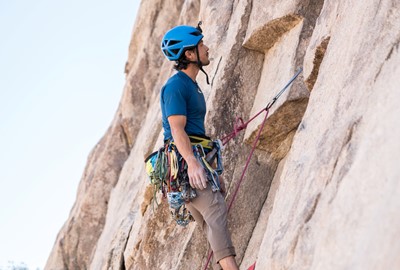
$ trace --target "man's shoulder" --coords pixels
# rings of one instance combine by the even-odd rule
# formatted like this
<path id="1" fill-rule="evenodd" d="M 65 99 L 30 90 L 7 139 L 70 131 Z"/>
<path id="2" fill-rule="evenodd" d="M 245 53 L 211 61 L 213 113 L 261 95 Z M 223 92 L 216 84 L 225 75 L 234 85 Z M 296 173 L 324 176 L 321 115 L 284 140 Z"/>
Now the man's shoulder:
<path id="1" fill-rule="evenodd" d="M 179 73 L 176 73 L 168 79 L 168 80 L 164 85 L 162 91 L 165 92 L 173 92 L 178 91 L 182 94 L 186 93 L 187 91 L 186 89 L 190 87 L 185 80 L 185 79 L 180 76 L 179 77 Z"/>
<path id="2" fill-rule="evenodd" d="M 173 86 L 180 86 L 187 87 L 185 80 L 179 75 L 179 71 L 172 76 L 170 77 L 164 86 L 166 87 Z"/>

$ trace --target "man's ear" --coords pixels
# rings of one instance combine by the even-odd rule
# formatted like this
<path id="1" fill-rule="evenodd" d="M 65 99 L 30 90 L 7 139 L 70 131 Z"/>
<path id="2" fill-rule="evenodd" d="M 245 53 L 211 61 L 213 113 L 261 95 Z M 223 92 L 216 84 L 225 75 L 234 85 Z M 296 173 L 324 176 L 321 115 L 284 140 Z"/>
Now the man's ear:
<path id="1" fill-rule="evenodd" d="M 190 50 L 186 50 L 185 53 L 186 58 L 189 60 L 193 60 L 193 58 L 195 55 L 194 56 L 194 51 Z"/>

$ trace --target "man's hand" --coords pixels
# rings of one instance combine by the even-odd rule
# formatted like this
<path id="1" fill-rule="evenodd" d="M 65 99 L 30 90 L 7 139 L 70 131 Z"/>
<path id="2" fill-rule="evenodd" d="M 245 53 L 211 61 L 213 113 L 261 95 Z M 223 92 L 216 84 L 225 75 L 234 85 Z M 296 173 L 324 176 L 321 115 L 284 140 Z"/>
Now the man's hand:
<path id="1" fill-rule="evenodd" d="M 207 178 L 204 169 L 198 160 L 193 156 L 193 157 L 188 158 L 191 159 L 187 161 L 188 166 L 188 170 L 189 182 L 192 188 L 198 189 L 201 190 L 205 189 L 207 186 Z"/>
<path id="2" fill-rule="evenodd" d="M 172 135 L 179 152 L 185 160 L 188 166 L 188 170 L 189 182 L 192 188 L 200 189 L 201 190 L 207 188 L 207 180 L 206 175 L 204 169 L 198 160 L 194 156 L 192 147 L 189 138 L 184 129 L 186 124 L 186 116 L 180 115 L 173 115 L 167 118 L 170 124 L 171 130 Z"/>

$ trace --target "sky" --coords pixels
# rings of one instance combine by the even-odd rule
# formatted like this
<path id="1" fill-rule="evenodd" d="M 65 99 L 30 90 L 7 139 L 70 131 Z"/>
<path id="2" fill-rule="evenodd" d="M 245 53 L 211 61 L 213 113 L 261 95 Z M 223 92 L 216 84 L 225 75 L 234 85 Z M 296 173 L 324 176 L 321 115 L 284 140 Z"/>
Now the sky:
<path id="1" fill-rule="evenodd" d="M 0 0 L 0 269 L 6 269 L 10 260 L 18 264 L 23 262 L 31 269 L 43 269 L 56 239 L 57 234 L 67 219 L 76 197 L 77 189 L 89 153 L 104 134 L 110 125 L 121 98 L 125 79 L 124 69 L 128 54 L 128 48 L 137 10 L 140 0 L 119 0 L 115 1 L 97 0 L 35 0 Z"/>

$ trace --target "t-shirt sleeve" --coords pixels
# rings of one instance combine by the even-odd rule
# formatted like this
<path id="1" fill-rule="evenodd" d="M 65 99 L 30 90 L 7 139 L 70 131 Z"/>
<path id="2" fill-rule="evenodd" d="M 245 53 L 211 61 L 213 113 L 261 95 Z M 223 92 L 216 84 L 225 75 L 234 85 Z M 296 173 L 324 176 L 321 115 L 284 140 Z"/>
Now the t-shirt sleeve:
<path id="1" fill-rule="evenodd" d="M 186 100 L 182 94 L 181 89 L 180 87 L 168 86 L 166 86 L 163 90 L 163 104 L 165 111 L 165 115 L 167 118 L 172 115 L 183 115 L 187 116 Z"/>

